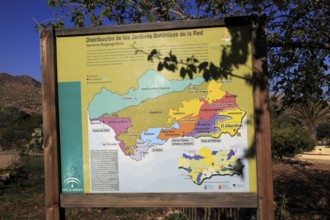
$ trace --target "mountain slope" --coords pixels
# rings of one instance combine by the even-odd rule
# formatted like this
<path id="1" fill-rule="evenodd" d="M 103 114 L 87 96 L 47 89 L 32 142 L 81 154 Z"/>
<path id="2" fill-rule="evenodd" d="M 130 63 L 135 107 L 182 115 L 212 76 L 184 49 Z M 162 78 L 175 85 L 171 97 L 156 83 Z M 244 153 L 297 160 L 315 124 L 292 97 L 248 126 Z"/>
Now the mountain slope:
<path id="1" fill-rule="evenodd" d="M 12 106 L 27 112 L 41 112 L 41 83 L 29 76 L 13 76 L 9 74 L 5 73 L 0 73 L 0 108 Z"/>

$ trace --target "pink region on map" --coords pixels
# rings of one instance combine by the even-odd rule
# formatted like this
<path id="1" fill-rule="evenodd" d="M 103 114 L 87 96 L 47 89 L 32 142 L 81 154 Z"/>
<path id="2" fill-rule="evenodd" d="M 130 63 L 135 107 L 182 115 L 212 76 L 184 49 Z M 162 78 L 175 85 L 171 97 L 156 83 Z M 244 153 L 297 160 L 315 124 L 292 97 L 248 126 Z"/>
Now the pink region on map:
<path id="1" fill-rule="evenodd" d="M 201 106 L 199 115 L 201 119 L 206 120 L 207 120 L 211 119 L 214 115 L 218 114 L 219 111 L 223 111 L 227 109 L 234 109 L 238 108 L 237 104 L 236 103 L 236 96 L 232 95 L 227 92 L 226 92 L 225 96 L 219 100 L 214 101 L 211 103 L 207 102 L 209 101 L 204 100 L 204 104 Z"/>
<path id="2" fill-rule="evenodd" d="M 121 118 L 116 115 L 112 115 L 111 117 L 101 117 L 93 119 L 90 119 L 92 123 L 94 121 L 99 121 L 107 125 L 113 129 L 116 135 L 115 134 L 115 139 L 120 142 L 119 145 L 123 152 L 125 152 L 129 149 L 128 148 L 124 143 L 124 142 L 118 139 L 118 137 L 120 134 L 125 132 L 132 126 L 131 119 L 127 118 Z"/>
<path id="3" fill-rule="evenodd" d="M 122 133 L 127 131 L 129 127 L 131 127 L 132 126 L 131 121 L 131 119 L 127 118 L 120 118 L 116 115 L 114 115 L 110 117 L 101 117 L 93 119 L 90 120 L 93 121 L 99 121 L 109 126 L 113 129 L 116 134 L 116 137 Z"/>

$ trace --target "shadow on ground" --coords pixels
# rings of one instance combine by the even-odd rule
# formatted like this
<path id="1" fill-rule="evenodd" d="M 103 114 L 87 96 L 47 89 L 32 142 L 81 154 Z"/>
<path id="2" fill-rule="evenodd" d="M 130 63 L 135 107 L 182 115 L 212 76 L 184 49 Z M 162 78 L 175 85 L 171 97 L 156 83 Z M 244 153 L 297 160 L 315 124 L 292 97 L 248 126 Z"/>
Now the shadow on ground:
<path id="1" fill-rule="evenodd" d="M 274 190 L 275 200 L 278 207 L 283 194 L 287 199 L 286 209 L 291 219 L 328 219 L 330 216 L 329 202 L 330 198 L 330 164 L 322 163 L 314 163 L 298 161 L 288 162 L 290 163 L 284 163 L 274 164 L 273 168 Z"/>

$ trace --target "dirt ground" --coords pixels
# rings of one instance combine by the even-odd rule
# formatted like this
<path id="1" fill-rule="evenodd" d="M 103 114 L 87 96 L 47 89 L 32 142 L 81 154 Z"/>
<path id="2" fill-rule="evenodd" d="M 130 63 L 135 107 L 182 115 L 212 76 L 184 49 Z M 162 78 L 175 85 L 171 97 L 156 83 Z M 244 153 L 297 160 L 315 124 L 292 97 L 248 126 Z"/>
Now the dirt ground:
<path id="1" fill-rule="evenodd" d="M 5 168 L 9 166 L 13 163 L 18 161 L 19 157 L 18 153 L 16 152 L 0 152 L 0 169 L 1 169 Z"/>
<path id="2" fill-rule="evenodd" d="M 288 160 L 283 163 L 274 163 L 273 168 L 273 178 L 274 194 L 277 207 L 281 205 L 281 201 L 285 201 L 287 198 L 287 202 L 285 206 L 285 210 L 283 214 L 289 217 L 289 219 L 297 219 L 301 220 L 308 219 L 320 219 L 325 220 L 330 218 L 330 160 L 309 160 L 298 159 L 294 160 Z"/>

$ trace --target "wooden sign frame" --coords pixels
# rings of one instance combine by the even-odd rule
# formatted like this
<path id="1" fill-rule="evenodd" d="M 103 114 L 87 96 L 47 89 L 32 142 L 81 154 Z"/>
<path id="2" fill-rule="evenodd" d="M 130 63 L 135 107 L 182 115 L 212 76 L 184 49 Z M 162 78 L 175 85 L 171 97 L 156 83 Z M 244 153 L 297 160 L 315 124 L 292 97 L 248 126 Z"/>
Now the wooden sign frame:
<path id="1" fill-rule="evenodd" d="M 273 206 L 272 167 L 270 137 L 270 116 L 268 104 L 269 89 L 268 85 L 265 33 L 265 27 L 262 19 L 251 17 L 236 17 L 232 18 L 199 20 L 143 24 L 121 25 L 106 27 L 81 28 L 45 30 L 40 33 L 43 104 L 43 117 L 45 168 L 46 214 L 47 219 L 57 219 L 64 218 L 63 212 L 64 208 L 79 207 L 191 207 L 258 208 L 258 219 L 273 219 Z M 235 26 L 236 25 L 247 25 L 251 27 L 252 60 L 254 108 L 255 142 L 254 149 L 248 153 L 257 158 L 257 193 L 133 193 L 65 194 L 61 193 L 60 173 L 59 134 L 57 82 L 56 36 L 76 36 L 98 34 L 114 34 L 153 31 L 176 30 L 180 29 Z"/>

